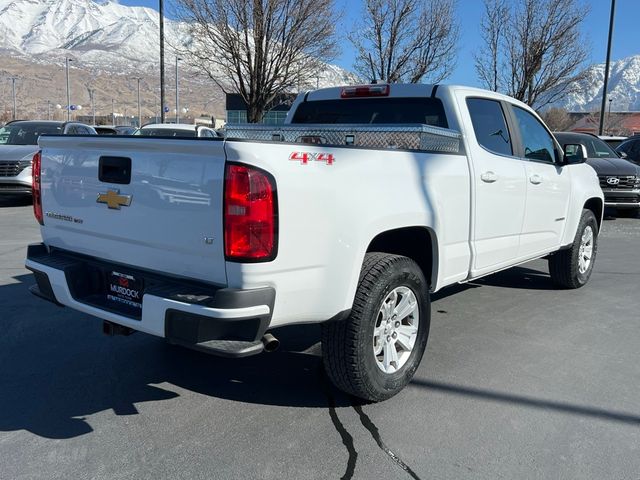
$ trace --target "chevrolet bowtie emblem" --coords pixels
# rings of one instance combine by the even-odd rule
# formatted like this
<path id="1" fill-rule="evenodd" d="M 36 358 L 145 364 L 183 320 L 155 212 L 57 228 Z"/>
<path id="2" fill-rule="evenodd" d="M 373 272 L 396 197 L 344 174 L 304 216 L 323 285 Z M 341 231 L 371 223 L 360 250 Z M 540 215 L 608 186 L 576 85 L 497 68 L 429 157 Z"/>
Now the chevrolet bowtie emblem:
<path id="1" fill-rule="evenodd" d="M 97 203 L 106 203 L 109 209 L 119 209 L 123 206 L 128 206 L 131 204 L 132 196 L 130 195 L 120 195 L 118 190 L 109 190 L 104 194 L 100 193 L 97 197 Z"/>

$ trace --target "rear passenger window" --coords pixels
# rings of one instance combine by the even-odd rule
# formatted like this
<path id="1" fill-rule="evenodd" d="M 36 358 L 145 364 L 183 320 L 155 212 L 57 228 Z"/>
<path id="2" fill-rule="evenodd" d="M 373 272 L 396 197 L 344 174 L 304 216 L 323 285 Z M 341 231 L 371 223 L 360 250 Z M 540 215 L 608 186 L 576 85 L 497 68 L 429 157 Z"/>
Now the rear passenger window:
<path id="1" fill-rule="evenodd" d="M 553 139 L 549 133 L 543 126 L 532 114 L 521 108 L 513 106 L 513 109 L 520 131 L 522 139 L 524 154 L 527 159 L 537 160 L 552 163 L 555 161 L 555 151 Z"/>
<path id="2" fill-rule="evenodd" d="M 471 118 L 476 139 L 481 146 L 493 152 L 504 155 L 513 155 L 511 139 L 500 102 L 493 100 L 477 98 L 468 98 L 466 102 Z"/>

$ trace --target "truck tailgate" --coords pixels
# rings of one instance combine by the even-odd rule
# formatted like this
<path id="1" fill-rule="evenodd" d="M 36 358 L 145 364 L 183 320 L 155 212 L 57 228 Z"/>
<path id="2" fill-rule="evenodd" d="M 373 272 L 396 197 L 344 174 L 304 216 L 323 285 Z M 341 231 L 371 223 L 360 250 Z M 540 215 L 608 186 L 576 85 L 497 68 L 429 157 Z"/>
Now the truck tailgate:
<path id="1" fill-rule="evenodd" d="M 160 139 L 140 137 L 122 138 L 52 136 L 41 137 L 39 143 L 42 150 L 42 197 L 44 224 L 41 230 L 45 244 L 108 261 L 226 286 L 222 218 L 222 201 L 225 157 L 222 140 Z"/>

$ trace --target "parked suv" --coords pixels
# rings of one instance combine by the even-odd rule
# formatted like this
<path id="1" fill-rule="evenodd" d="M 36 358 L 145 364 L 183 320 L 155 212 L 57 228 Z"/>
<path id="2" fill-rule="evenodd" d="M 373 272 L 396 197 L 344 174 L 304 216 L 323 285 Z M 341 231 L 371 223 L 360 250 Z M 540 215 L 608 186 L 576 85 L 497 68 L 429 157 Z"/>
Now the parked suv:
<path id="1" fill-rule="evenodd" d="M 622 158 L 606 143 L 594 135 L 582 133 L 567 133 L 561 132 L 553 134 L 561 145 L 583 145 L 587 159 L 586 163 L 593 167 L 598 175 L 599 181 L 605 197 L 605 206 L 612 207 L 633 215 L 640 210 L 640 166 Z"/>
<path id="2" fill-rule="evenodd" d="M 602 135 L 597 136 L 606 143 L 612 148 L 615 149 L 629 137 L 623 136 L 616 136 Z"/>
<path id="3" fill-rule="evenodd" d="M 625 158 L 639 165 L 640 165 L 640 135 L 635 135 L 619 145 L 615 150 Z"/>
<path id="4" fill-rule="evenodd" d="M 31 194 L 31 169 L 32 159 L 38 148 L 37 144 L 39 136 L 44 134 L 51 135 L 60 134 L 95 135 L 96 131 L 91 127 L 80 123 L 72 122 L 46 121 L 13 121 L 0 128 L 0 194 Z"/>

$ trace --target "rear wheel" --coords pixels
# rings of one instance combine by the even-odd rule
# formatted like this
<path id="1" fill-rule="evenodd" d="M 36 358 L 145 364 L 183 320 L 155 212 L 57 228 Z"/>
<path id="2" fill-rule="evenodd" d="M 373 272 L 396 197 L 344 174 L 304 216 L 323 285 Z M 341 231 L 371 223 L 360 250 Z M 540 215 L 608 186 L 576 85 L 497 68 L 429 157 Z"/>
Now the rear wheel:
<path id="1" fill-rule="evenodd" d="M 420 268 L 413 260 L 402 256 L 380 253 L 368 253 L 363 264 L 352 312 L 346 320 L 322 324 L 322 345 L 324 365 L 329 377 L 338 388 L 350 394 L 368 401 L 379 401 L 387 399 L 399 392 L 412 378 L 421 360 L 427 343 L 430 321 L 429 293 L 426 280 Z"/>
<path id="2" fill-rule="evenodd" d="M 586 284 L 591 275 L 597 252 L 598 225 L 593 211 L 584 209 L 573 243 L 570 248 L 559 251 L 549 257 L 549 268 L 552 281 L 559 287 L 572 289 L 579 288 Z"/>

